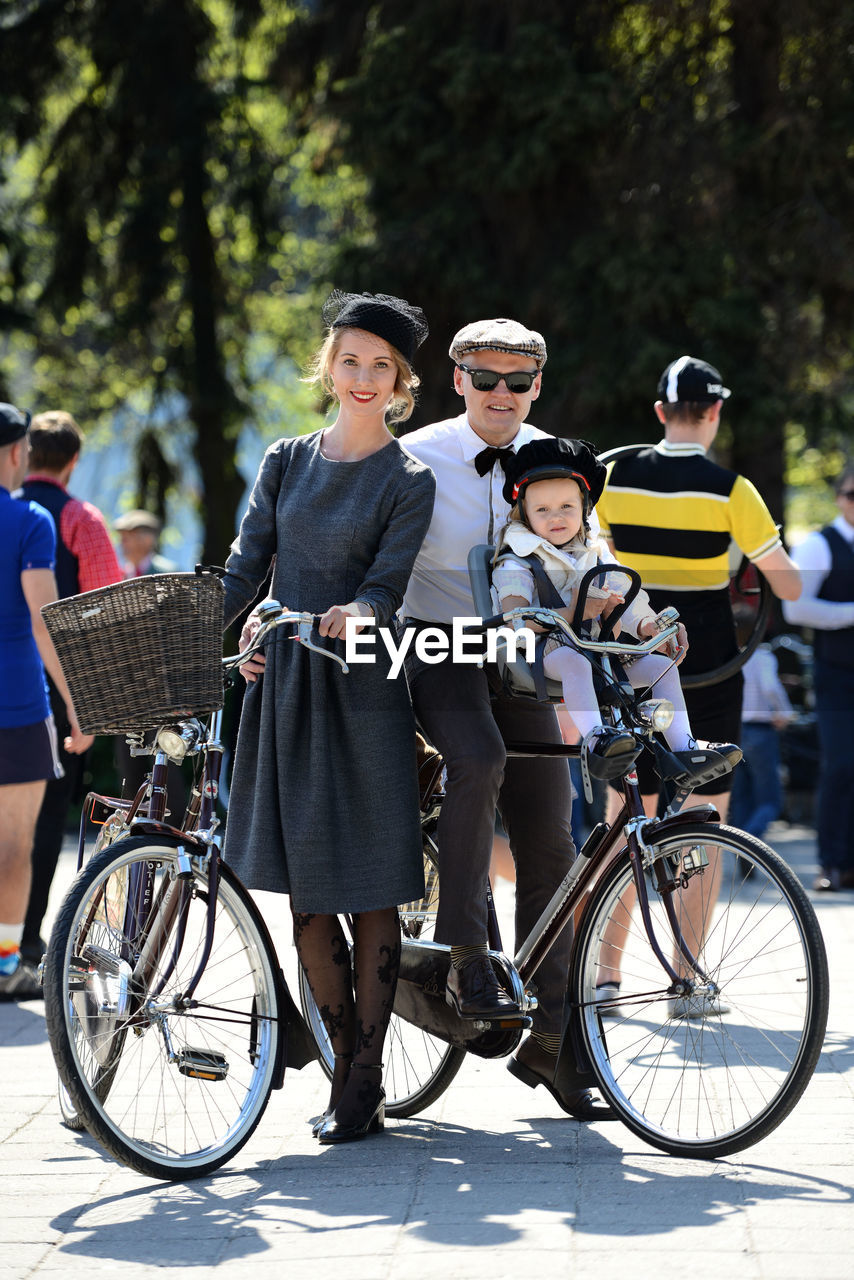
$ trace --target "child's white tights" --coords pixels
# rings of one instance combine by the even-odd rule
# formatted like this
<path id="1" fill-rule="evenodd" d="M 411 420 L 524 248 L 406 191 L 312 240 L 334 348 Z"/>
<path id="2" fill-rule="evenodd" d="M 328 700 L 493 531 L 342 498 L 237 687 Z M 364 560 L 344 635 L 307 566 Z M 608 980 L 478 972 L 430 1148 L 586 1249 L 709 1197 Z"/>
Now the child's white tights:
<path id="1" fill-rule="evenodd" d="M 594 693 L 592 669 L 586 657 L 579 652 L 566 646 L 561 646 L 546 653 L 543 662 L 544 672 L 548 677 L 562 682 L 565 705 L 582 737 L 602 724 L 601 712 Z M 627 665 L 626 671 L 633 688 L 642 688 L 657 681 L 650 697 L 668 698 L 674 705 L 674 720 L 664 736 L 669 748 L 674 751 L 687 750 L 694 744 L 677 667 L 670 666 L 669 659 L 662 655 L 647 654 Z"/>

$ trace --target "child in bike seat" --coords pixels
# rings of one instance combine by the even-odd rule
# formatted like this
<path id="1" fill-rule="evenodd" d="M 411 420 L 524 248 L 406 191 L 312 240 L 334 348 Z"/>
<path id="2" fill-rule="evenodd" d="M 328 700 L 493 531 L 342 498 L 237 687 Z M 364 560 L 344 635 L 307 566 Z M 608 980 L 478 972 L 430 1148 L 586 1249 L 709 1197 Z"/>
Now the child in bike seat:
<path id="1" fill-rule="evenodd" d="M 589 518 L 604 488 L 606 468 L 584 440 L 541 438 L 524 445 L 506 462 L 503 494 L 513 510 L 497 541 L 492 586 L 502 611 L 533 604 L 558 609 L 567 620 L 572 621 L 580 579 L 598 563 L 614 565 L 614 571 L 589 586 L 584 618 L 590 621 L 592 639 L 599 634 L 600 624 L 624 599 L 618 564 L 602 539 L 591 537 Z M 589 660 L 559 633 L 551 633 L 542 649 L 544 675 L 562 682 L 564 702 L 583 739 L 591 775 L 609 779 L 624 774 L 641 749 L 632 733 L 602 724 Z M 656 653 L 640 656 L 625 663 L 627 677 L 635 689 L 655 684 L 654 696 L 671 700 L 674 708 L 673 722 L 663 735 L 672 754 L 667 775 L 685 782 L 704 778 L 711 768 L 722 772 L 725 759 L 731 767 L 741 756 L 734 745 L 698 743 L 692 735 L 678 673 L 671 657 Z M 617 623 L 638 640 L 649 638 L 660 629 L 659 619 L 650 606 L 648 595 L 641 590 Z M 684 630 L 680 625 L 679 642 L 687 648 Z"/>

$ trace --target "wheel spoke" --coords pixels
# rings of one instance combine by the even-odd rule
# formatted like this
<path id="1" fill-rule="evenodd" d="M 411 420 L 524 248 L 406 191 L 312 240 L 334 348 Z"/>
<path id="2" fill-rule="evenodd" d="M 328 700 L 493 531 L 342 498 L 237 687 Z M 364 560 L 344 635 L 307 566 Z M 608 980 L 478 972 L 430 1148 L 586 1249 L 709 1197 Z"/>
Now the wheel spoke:
<path id="1" fill-rule="evenodd" d="M 120 926 L 132 916 L 130 885 L 147 876 L 148 902 L 159 902 L 159 890 L 174 870 L 174 854 L 158 846 L 155 854 L 137 838 L 116 843 L 91 863 L 63 904 L 46 966 L 46 995 L 51 1042 L 69 1097 L 95 1135 L 119 1158 L 155 1176 L 181 1177 L 220 1165 L 247 1140 L 263 1112 L 270 1091 L 278 1036 L 275 961 L 247 896 L 227 874 L 220 879 L 213 920 L 213 951 L 188 1009 L 181 1002 L 204 952 L 208 922 L 208 878 L 198 871 L 178 929 L 174 922 L 149 986 L 152 996 L 121 976 L 131 972 L 142 947 L 135 923 L 128 932 Z"/>
<path id="2" fill-rule="evenodd" d="M 673 908 L 688 947 L 696 956 L 700 972 L 685 975 L 661 898 L 649 887 L 654 930 L 661 946 L 694 990 L 661 995 L 662 971 L 651 950 L 635 899 L 627 858 L 605 877 L 582 921 L 573 977 L 573 990 L 584 1040 L 603 1089 L 629 1127 L 655 1145 L 678 1154 L 720 1155 L 743 1148 L 771 1131 L 787 1114 L 808 1082 L 821 1047 L 827 1011 L 826 959 L 814 913 L 800 885 L 786 866 L 764 845 L 730 829 L 698 827 L 669 838 L 660 847 L 679 867 L 683 852 L 703 844 L 709 853 L 709 867 L 674 891 Z M 621 972 L 618 1003 L 611 1009 L 597 1007 L 595 991 L 600 966 Z"/>

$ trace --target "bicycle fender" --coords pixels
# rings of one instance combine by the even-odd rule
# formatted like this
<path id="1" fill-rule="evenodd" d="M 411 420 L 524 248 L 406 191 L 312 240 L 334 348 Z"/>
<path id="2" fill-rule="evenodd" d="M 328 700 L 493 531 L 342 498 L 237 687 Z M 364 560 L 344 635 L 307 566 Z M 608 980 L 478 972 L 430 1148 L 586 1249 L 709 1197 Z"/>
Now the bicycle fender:
<path id="1" fill-rule="evenodd" d="M 656 843 L 677 831 L 680 827 L 701 823 L 710 823 L 721 824 L 720 815 L 716 808 L 708 803 L 694 808 L 683 809 L 675 814 L 658 821 L 650 820 L 650 825 L 654 827 L 654 832 L 647 837 L 648 828 L 642 828 L 643 838 L 649 843 Z"/>
<path id="2" fill-rule="evenodd" d="M 278 967 L 275 974 L 279 1009 L 280 1034 L 278 1043 L 272 1089 L 279 1089 L 283 1087 L 286 1068 L 300 1070 L 311 1062 L 319 1060 L 319 1051 L 291 994 L 282 969 Z"/>

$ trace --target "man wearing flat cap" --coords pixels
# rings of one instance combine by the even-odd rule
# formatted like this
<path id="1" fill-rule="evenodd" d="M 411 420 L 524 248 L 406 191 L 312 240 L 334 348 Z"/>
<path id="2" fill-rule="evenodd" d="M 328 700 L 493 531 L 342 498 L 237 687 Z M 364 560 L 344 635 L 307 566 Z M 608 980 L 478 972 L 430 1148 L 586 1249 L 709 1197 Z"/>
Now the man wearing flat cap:
<path id="1" fill-rule="evenodd" d="M 65 678 L 41 615 L 41 606 L 58 599 L 55 575 L 56 533 L 52 516 L 36 502 L 12 498 L 27 473 L 30 451 L 28 435 L 30 415 L 9 404 L 0 404 L 0 1000 L 36 999 L 42 995 L 33 967 L 21 959 L 20 947 L 31 878 L 30 862 L 34 831 L 47 780 L 62 775 L 45 678 L 47 669 L 66 707 L 70 729 L 64 748 L 73 754 L 83 753 L 93 741 L 91 736 L 81 734 Z"/>
<path id="2" fill-rule="evenodd" d="M 519 941 L 528 934 L 576 856 L 570 828 L 571 786 L 566 759 L 507 760 L 506 741 L 562 742 L 556 715 L 552 706 L 506 696 L 486 669 L 446 661 L 427 666 L 414 662 L 409 671 L 415 713 L 446 762 L 447 780 L 438 833 L 441 891 L 435 937 L 452 947 L 447 999 L 464 1018 L 511 1016 L 517 1008 L 498 983 L 487 956 L 486 892 L 497 806 L 507 830 L 517 869 L 516 931 Z M 479 321 L 460 329 L 450 346 L 455 390 L 466 406 L 462 415 L 406 434 L 405 448 L 433 469 L 438 484 L 433 517 L 414 567 L 402 609 L 406 625 L 450 629 L 455 617 L 475 615 L 467 568 L 467 554 L 474 544 L 493 543 L 511 510 L 503 495 L 505 461 L 521 446 L 548 434 L 525 422 L 532 403 L 539 395 L 547 352 L 543 336 L 508 318 Z M 566 929 L 537 971 L 538 1001 L 532 1032 L 508 1064 L 512 1073 L 532 1087 L 543 1083 L 563 1109 L 579 1120 L 607 1119 L 611 1110 L 596 1104 L 574 1069 L 563 1069 L 559 1083 L 555 1077 L 564 1024 L 564 1007 L 571 938 Z"/>
<path id="3" fill-rule="evenodd" d="M 158 554 L 157 545 L 161 529 L 161 523 L 157 516 L 145 510 L 136 509 L 126 513 L 115 520 L 114 528 L 119 533 L 124 575 L 126 579 L 153 574 L 177 572 L 177 564 Z"/>

